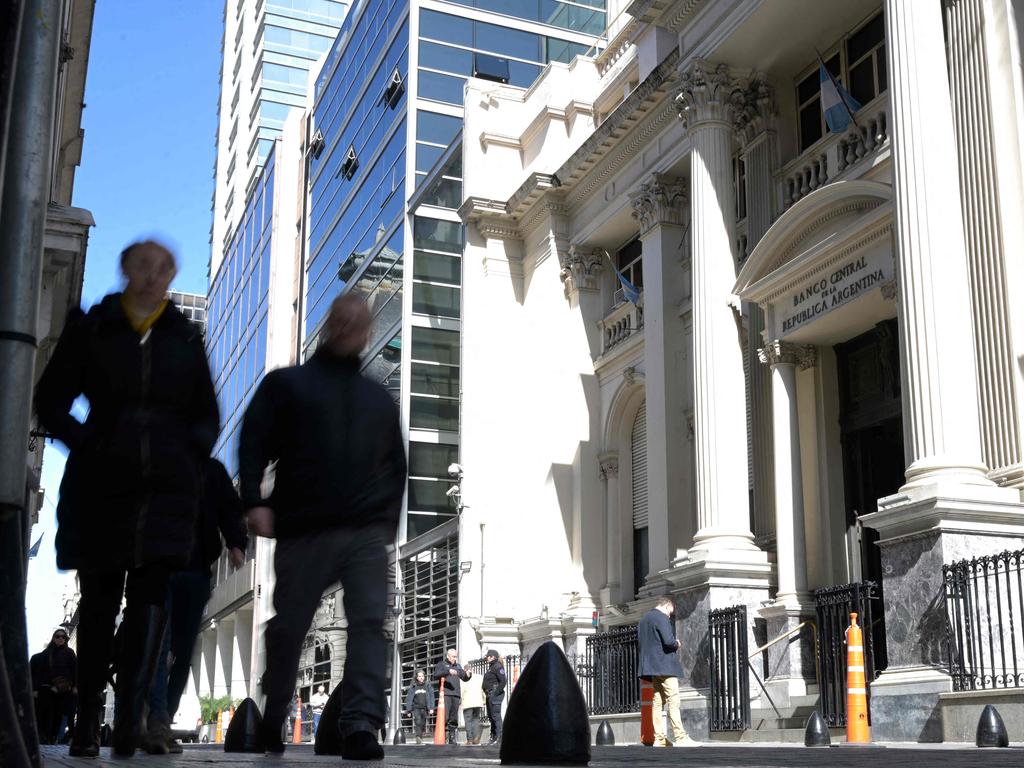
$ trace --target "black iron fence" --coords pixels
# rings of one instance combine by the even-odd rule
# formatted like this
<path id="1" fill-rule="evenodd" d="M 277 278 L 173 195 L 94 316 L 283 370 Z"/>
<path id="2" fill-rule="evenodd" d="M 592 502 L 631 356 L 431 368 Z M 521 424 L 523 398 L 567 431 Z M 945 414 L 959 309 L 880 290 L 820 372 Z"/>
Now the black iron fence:
<path id="1" fill-rule="evenodd" d="M 591 715 L 628 713 L 640 711 L 639 664 L 638 633 L 636 625 L 613 628 L 605 632 L 588 637 L 582 657 L 570 658 L 585 698 Z"/>
<path id="2" fill-rule="evenodd" d="M 884 647 L 878 648 L 879 637 L 884 644 L 884 629 L 875 615 L 881 616 L 879 587 L 873 582 L 868 581 L 815 590 L 814 594 L 819 635 L 819 676 L 821 713 L 829 727 L 844 727 L 846 723 L 847 688 L 846 684 L 847 662 L 846 632 L 850 624 L 850 613 L 858 612 L 858 623 L 862 628 L 864 643 L 865 681 L 872 682 L 884 667 Z M 870 719 L 870 685 L 868 691 L 868 710 Z"/>
<path id="3" fill-rule="evenodd" d="M 710 731 L 740 731 L 750 727 L 751 717 L 748 668 L 747 615 L 745 606 L 740 605 L 711 611 L 709 617 L 710 665 Z"/>
<path id="4" fill-rule="evenodd" d="M 961 691 L 1024 687 L 1024 577 L 1021 572 L 1024 556 L 1023 550 L 959 561 L 943 566 L 945 590 L 947 652 L 954 690 Z"/>

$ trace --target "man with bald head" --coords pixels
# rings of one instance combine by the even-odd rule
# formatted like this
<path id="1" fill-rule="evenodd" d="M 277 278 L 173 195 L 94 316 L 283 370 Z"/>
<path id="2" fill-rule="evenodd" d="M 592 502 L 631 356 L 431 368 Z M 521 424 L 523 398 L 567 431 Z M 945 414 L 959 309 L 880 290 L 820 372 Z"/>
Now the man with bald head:
<path id="1" fill-rule="evenodd" d="M 385 720 L 386 643 L 383 634 L 387 586 L 387 546 L 394 542 L 406 479 L 406 461 L 397 408 L 383 386 L 360 375 L 360 355 L 368 340 L 371 318 L 363 298 L 346 293 L 333 301 L 318 351 L 304 364 L 272 371 L 263 379 L 243 417 L 239 448 L 241 493 L 251 533 L 276 539 L 274 605 L 276 613 L 266 628 L 267 665 L 261 681 L 266 699 L 263 734 L 268 753 L 283 753 L 282 730 L 295 683 L 301 646 L 324 590 L 340 580 L 347 623 L 347 651 L 338 721 L 322 721 L 320 727 L 337 728 L 342 740 L 342 756 L 347 759 L 383 759 L 383 750 L 375 739 Z M 267 467 L 276 461 L 273 490 L 264 496 L 263 479 Z"/>

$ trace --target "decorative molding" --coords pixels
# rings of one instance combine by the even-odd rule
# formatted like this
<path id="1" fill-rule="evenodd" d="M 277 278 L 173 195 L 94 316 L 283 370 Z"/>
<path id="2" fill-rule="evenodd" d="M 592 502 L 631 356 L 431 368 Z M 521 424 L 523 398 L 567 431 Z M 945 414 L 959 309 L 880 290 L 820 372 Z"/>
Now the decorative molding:
<path id="1" fill-rule="evenodd" d="M 898 297 L 898 281 L 894 279 L 881 284 L 880 288 L 883 299 L 887 301 L 896 301 Z"/>
<path id="2" fill-rule="evenodd" d="M 658 224 L 673 224 L 681 227 L 685 215 L 687 183 L 685 179 L 661 174 L 653 174 L 648 181 L 641 183 L 637 191 L 630 193 L 632 216 L 640 225 L 641 235 L 645 234 Z"/>
<path id="3" fill-rule="evenodd" d="M 736 73 L 726 64 L 713 64 L 702 59 L 695 59 L 679 71 L 680 90 L 675 99 L 680 118 L 688 130 L 704 122 L 724 122 L 734 124 L 737 116 L 745 114 L 747 98 L 748 79 Z"/>
<path id="4" fill-rule="evenodd" d="M 742 93 L 742 103 L 734 110 L 733 119 L 734 133 L 741 147 L 746 147 L 756 138 L 765 132 L 775 129 L 778 112 L 774 89 L 765 79 L 763 75 L 756 74 L 748 82 Z"/>
<path id="5" fill-rule="evenodd" d="M 866 213 L 880 206 L 884 201 L 877 199 L 861 199 L 829 210 L 800 229 L 799 233 L 779 255 L 773 262 L 766 273 L 773 272 L 785 264 L 790 258 L 795 250 L 809 238 L 812 234 L 830 221 L 846 214 L 861 214 Z"/>
<path id="6" fill-rule="evenodd" d="M 522 236 L 514 221 L 504 217 L 488 216 L 484 216 L 474 220 L 475 225 L 479 233 L 484 237 L 490 239 L 515 240 L 521 240 Z"/>
<path id="7" fill-rule="evenodd" d="M 598 291 L 600 287 L 599 281 L 603 268 L 603 250 L 592 248 L 581 245 L 571 244 L 566 254 L 559 253 L 560 272 L 559 276 L 563 284 L 566 299 L 575 291 Z"/>
<path id="8" fill-rule="evenodd" d="M 619 473 L 619 458 L 617 452 L 604 453 L 599 456 L 600 474 L 600 479 L 604 481 L 611 479 L 617 478 Z"/>
<path id="9" fill-rule="evenodd" d="M 817 361 L 817 351 L 813 345 L 801 345 L 775 340 L 770 342 L 764 347 L 757 350 L 758 358 L 761 363 L 774 367 L 778 365 L 793 365 L 805 370 L 815 366 Z"/>
<path id="10" fill-rule="evenodd" d="M 624 369 L 622 374 L 625 384 L 630 387 L 643 383 L 645 378 L 644 372 L 637 369 L 633 366 L 629 366 Z"/>

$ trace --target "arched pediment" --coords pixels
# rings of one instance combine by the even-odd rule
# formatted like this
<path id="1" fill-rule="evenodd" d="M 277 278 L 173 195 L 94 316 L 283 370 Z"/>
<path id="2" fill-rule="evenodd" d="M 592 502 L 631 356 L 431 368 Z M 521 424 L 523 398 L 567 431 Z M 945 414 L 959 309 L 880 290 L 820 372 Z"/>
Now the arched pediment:
<path id="1" fill-rule="evenodd" d="M 890 216 L 893 190 L 890 185 L 868 180 L 850 180 L 831 183 L 800 199 L 776 220 L 758 243 L 744 264 L 738 276 L 734 291 L 741 299 L 757 301 L 756 286 L 770 276 L 794 262 L 802 261 L 828 250 L 846 240 L 869 220 L 877 220 L 880 215 Z"/>

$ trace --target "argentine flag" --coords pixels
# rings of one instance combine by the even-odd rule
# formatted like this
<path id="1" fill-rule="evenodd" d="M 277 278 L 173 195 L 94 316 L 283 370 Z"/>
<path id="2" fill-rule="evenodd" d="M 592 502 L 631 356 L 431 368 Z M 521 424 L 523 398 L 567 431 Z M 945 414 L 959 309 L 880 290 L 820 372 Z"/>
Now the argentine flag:
<path id="1" fill-rule="evenodd" d="M 609 261 L 620 283 L 623 293 L 625 299 L 634 305 L 636 305 L 640 297 L 640 290 L 630 282 L 621 272 L 616 266 L 614 261 L 609 253 L 605 250 L 605 254 Z"/>
<path id="2" fill-rule="evenodd" d="M 846 130 L 850 123 L 854 121 L 853 114 L 862 107 L 835 79 L 819 58 L 820 88 L 821 107 L 829 130 L 834 133 L 840 133 Z"/>

